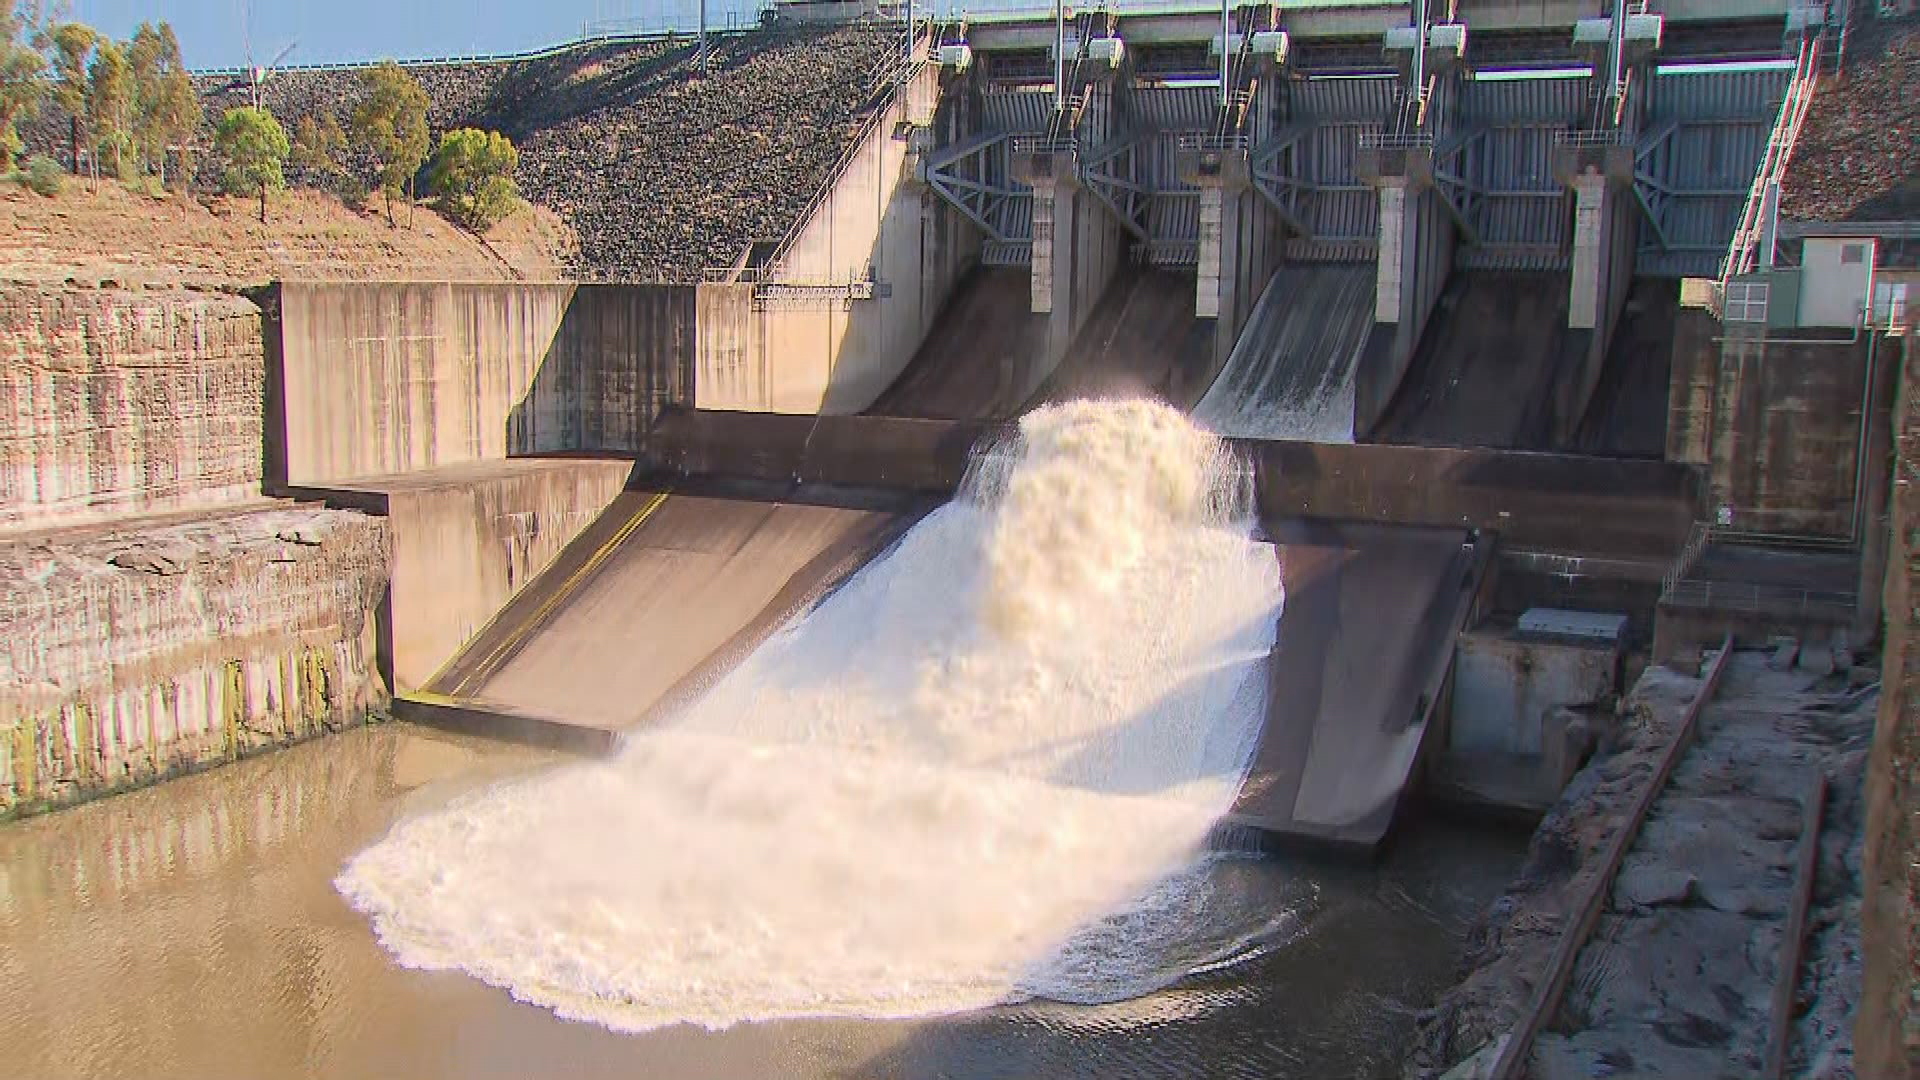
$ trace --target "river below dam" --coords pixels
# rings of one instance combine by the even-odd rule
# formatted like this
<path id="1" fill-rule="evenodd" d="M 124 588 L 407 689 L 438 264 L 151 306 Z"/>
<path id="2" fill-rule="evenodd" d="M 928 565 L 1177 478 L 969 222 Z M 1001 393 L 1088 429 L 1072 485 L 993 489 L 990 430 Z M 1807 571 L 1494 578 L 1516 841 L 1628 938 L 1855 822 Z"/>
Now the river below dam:
<path id="1" fill-rule="evenodd" d="M 0 827 L 0 1018 L 10 1075 L 25 1077 L 534 1077 L 1396 1077 L 1417 1013 L 1452 981 L 1467 928 L 1517 867 L 1524 836 L 1417 820 L 1374 863 L 1352 864 L 1269 855 L 1216 862 L 1211 892 L 1223 921 L 1268 928 L 1233 960 L 1131 1001 L 1085 1006 L 1033 1002 L 926 1020 L 789 1020 L 740 1024 L 717 1032 L 685 1024 L 628 1035 L 561 1018 L 457 972 L 400 968 L 332 884 L 344 863 L 400 820 L 428 812 L 488 784 L 553 767 L 555 758 L 522 748 L 394 724 L 341 734 L 179 781 Z"/>
<path id="2" fill-rule="evenodd" d="M 1420 1011 L 1449 983 L 1471 921 L 1513 870 L 1517 844 L 1417 824 L 1376 863 L 1327 864 L 1226 849 L 1219 824 L 1243 792 L 1263 729 L 1314 722 L 1322 704 L 1313 686 L 1267 686 L 1284 600 L 1284 554 L 1256 532 L 1249 465 L 1169 407 L 1135 401 L 1050 405 L 1023 416 L 1017 434 L 978 451 L 960 493 L 671 716 L 629 730 L 607 759 L 583 763 L 401 727 L 355 731 L 221 771 L 0 831 L 0 1018 L 24 1075 L 890 1077 L 1393 1076 Z M 1364 794 L 1380 762 L 1360 759 L 1318 780 Z"/>

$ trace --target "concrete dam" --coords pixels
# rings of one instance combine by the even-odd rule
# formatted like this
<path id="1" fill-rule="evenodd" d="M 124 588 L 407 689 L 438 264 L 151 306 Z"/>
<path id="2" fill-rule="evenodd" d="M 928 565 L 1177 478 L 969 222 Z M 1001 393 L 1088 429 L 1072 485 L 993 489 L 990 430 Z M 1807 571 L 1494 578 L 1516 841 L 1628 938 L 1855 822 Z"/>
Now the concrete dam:
<path id="1" fill-rule="evenodd" d="M 1345 53 L 1318 59 L 1319 24 L 1307 16 L 1260 31 L 1299 41 L 1300 55 L 1259 53 L 1243 41 L 1238 95 L 1192 85 L 1208 62 L 1176 43 L 1204 29 L 1198 17 L 1086 15 L 1075 24 L 1081 51 L 1058 74 L 1033 60 L 1040 23 L 992 19 L 934 29 L 815 214 L 757 263 L 710 276 L 667 339 L 684 386 L 617 454 L 635 463 L 623 494 L 476 634 L 418 678 L 400 700 L 403 713 L 471 731 L 511 730 L 557 744 L 607 751 L 619 733 L 686 706 L 790 619 L 848 580 L 960 487 L 973 448 L 1048 402 L 1145 397 L 1192 412 L 1202 425 L 1249 444 L 1263 533 L 1279 544 L 1294 605 L 1278 633 L 1270 723 L 1235 821 L 1312 842 L 1377 843 L 1436 745 L 1458 636 L 1513 601 L 1516 551 L 1612 564 L 1628 590 L 1655 584 L 1700 511 L 1646 415 L 1666 409 L 1664 373 L 1659 278 L 1711 267 L 1717 248 L 1675 249 L 1628 212 L 1624 193 L 1575 184 L 1580 149 L 1553 131 L 1584 129 L 1585 83 L 1519 66 L 1490 82 L 1436 52 L 1433 133 L 1387 139 L 1397 78 L 1391 49 L 1378 70 L 1355 74 Z M 1789 74 L 1714 63 L 1713 47 L 1689 34 L 1686 74 L 1659 74 L 1652 51 L 1636 52 L 1650 88 L 1636 108 L 1683 131 L 1697 96 L 1713 133 L 1749 131 L 1757 149 L 1773 121 L 1763 100 L 1740 121 L 1716 97 Z M 1576 503 L 1623 492 L 1635 528 L 1575 531 L 1533 509 L 1549 489 Z M 1591 194 L 1609 245 L 1574 241 L 1564 215 Z M 1410 505 L 1369 478 L 1403 468 L 1433 485 Z M 1118 63 L 1096 59 L 1087 41 L 1124 39 L 1122 21 L 1147 36 Z M 1420 178 L 1441 167 L 1480 170 L 1471 195 Z M 1297 476 L 1284 440 L 1317 442 Z M 1564 454 L 1504 464 L 1501 450 Z"/>
<path id="2" fill-rule="evenodd" d="M 217 449 L 256 474 L 154 499 L 151 537 L 106 528 L 118 488 L 0 504 L 0 530 L 52 522 L 85 557 L 19 547 L 0 577 L 52 625 L 103 610 L 152 639 L 98 687 L 51 670 L 41 655 L 89 659 L 80 632 L 16 634 L 0 705 L 33 718 L 0 744 L 11 811 L 50 808 L 381 715 L 401 722 L 255 759 L 43 819 L 81 824 L 0 837 L 21 864 L 60 866 L 0 902 L 0 933 L 30 976 L 103 1000 L 117 977 L 85 929 L 167 887 L 195 911 L 258 877 L 326 930 L 250 914 L 251 937 L 154 914 L 154 966 L 203 937 L 247 1031 L 286 965 L 240 940 L 295 941 L 320 959 L 313 1029 L 245 1051 L 259 1073 L 298 1072 L 305 1042 L 347 1075 L 416 1059 L 420 1075 L 534 1074 L 562 1059 L 593 1075 L 1193 1076 L 1217 1067 L 1266 1075 L 1583 1075 L 1637 1043 L 1594 1018 L 1619 987 L 1595 924 L 1683 939 L 1666 917 L 1745 918 L 1702 937 L 1703 973 L 1780 940 L 1783 986 L 1836 948 L 1794 922 L 1848 894 L 1825 876 L 1859 796 L 1800 795 L 1744 751 L 1749 714 L 1778 709 L 1779 761 L 1836 788 L 1877 702 L 1881 580 L 1906 554 L 1888 526 L 1909 331 L 1875 289 L 1915 272 L 1910 229 L 1780 220 L 1786 159 L 1834 36 L 1787 3 L 1352 3 L 1147 5 L 890 20 L 859 5 L 790 4 L 764 29 L 606 44 L 426 79 L 440 117 L 494 116 L 544 155 L 530 174 L 582 231 L 577 281 L 282 281 L 221 300 L 257 329 L 257 426 Z M 1646 1036 L 1662 1062 L 1817 1054 L 1817 1038 L 1764 1011 L 1767 974 L 1687 992 L 1719 1009 L 1707 1048 Z M 1642 868 L 1688 867 L 1683 824 L 1723 758 L 1744 769 L 1769 848 L 1722 836 L 1730 856 L 1678 886 Z M 108 1020 L 98 1062 L 127 1067 L 153 1018 Z M 324 110 L 336 72 L 273 93 Z M 1718 902 L 1725 878 L 1768 882 L 1747 910 Z M 187 1039 L 159 1053 L 163 1073 L 207 1065 Z M 52 1037 L 25 1059 L 64 1076 Z M 294 601 L 248 596 L 249 573 Z"/>

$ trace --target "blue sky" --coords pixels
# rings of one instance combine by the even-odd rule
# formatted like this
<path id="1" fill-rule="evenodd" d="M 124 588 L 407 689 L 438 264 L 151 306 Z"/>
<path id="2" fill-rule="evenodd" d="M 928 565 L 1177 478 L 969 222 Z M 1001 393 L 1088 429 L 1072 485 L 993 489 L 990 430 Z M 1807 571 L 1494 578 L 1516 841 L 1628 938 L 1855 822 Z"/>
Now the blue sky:
<path id="1" fill-rule="evenodd" d="M 69 0 L 72 16 L 124 40 L 141 21 L 169 21 L 175 26 L 187 64 L 195 68 L 244 65 L 250 36 L 255 62 L 265 62 L 290 43 L 297 45 L 287 63 L 313 63 L 382 58 L 411 58 L 524 50 L 579 37 L 587 24 L 599 22 L 694 25 L 698 0 L 292 0 Z M 719 25 L 728 11 L 757 11 L 759 0 L 708 0 L 709 19 Z"/>

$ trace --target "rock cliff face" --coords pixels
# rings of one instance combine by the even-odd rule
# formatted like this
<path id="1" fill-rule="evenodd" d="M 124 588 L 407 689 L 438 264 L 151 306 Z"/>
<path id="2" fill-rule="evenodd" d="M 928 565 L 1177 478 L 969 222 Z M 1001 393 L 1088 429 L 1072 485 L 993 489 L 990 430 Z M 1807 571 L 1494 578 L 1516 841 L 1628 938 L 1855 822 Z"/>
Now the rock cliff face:
<path id="1" fill-rule="evenodd" d="M 377 612 L 386 586 L 388 537 L 384 520 L 346 511 L 283 508 L 221 515 L 171 525 L 58 533 L 0 544 L 0 816 L 68 803 L 362 721 L 386 706 L 386 692 L 378 671 Z"/>
<path id="2" fill-rule="evenodd" d="M 142 292 L 18 287 L 0 291 L 0 531 L 47 524 L 66 524 L 118 514 L 193 508 L 257 496 L 260 483 L 264 372 L 258 309 L 239 297 L 178 291 Z"/>

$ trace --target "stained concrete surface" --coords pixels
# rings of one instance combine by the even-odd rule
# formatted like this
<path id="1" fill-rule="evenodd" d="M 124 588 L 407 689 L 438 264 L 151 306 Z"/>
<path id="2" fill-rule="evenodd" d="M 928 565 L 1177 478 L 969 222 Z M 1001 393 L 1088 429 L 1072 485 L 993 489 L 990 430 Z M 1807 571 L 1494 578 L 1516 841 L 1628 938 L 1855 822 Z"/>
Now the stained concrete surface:
<path id="1" fill-rule="evenodd" d="M 947 419 L 1003 418 L 1016 414 L 1044 372 L 1040 365 L 1046 348 L 1047 316 L 1030 313 L 1030 270 L 1025 267 L 979 267 L 955 287 L 930 332 L 904 371 L 867 411 L 877 415 Z"/>
<path id="2" fill-rule="evenodd" d="M 1267 718 L 1251 770 L 1231 819 L 1281 836 L 1369 846 L 1384 836 L 1426 736 L 1430 710 L 1452 655 L 1454 638 L 1467 616 L 1481 563 L 1461 531 L 1284 522 L 1270 528 L 1282 563 L 1286 599 L 1269 668 Z"/>
<path id="3" fill-rule="evenodd" d="M 1467 271 L 1452 276 L 1430 317 L 1421 342 L 1395 396 L 1370 439 L 1385 442 L 1519 449 L 1548 449 L 1552 442 L 1555 363 L 1566 328 L 1568 300 L 1566 276 L 1562 273 Z"/>
<path id="4" fill-rule="evenodd" d="M 1032 314 L 1028 268 L 980 268 L 957 288 L 929 336 L 905 371 L 868 411 L 879 415 L 949 419 L 1008 419 L 1043 403 L 1078 398 L 1151 397 L 1187 408 L 1204 393 L 1213 349 L 1214 321 L 1193 316 L 1195 282 L 1191 274 L 1146 267 L 1125 267 L 1107 288 L 1057 364 L 1049 371 L 1046 365 L 1047 316 Z"/>
<path id="5" fill-rule="evenodd" d="M 1658 459 L 1665 453 L 1674 324 L 1678 309 L 1678 285 L 1670 279 L 1641 279 L 1633 282 L 1623 310 L 1617 323 L 1598 383 L 1571 444 L 1564 449 L 1606 456 Z"/>
<path id="6" fill-rule="evenodd" d="M 386 708 L 388 694 L 376 662 L 380 602 L 387 585 L 388 532 L 385 521 L 365 514 L 280 503 L 268 509 L 194 515 L 165 523 L 145 520 L 35 534 L 0 544 L 0 815 L 55 806 L 143 784 L 363 721 Z"/>
<path id="7" fill-rule="evenodd" d="M 623 729 L 695 688 L 712 663 L 734 662 L 826 586 L 865 561 L 898 523 L 897 515 L 877 511 L 628 490 L 427 686 L 429 693 L 588 727 Z"/>
<path id="8" fill-rule="evenodd" d="M 1194 316 L 1195 279 L 1192 274 L 1158 268 L 1129 266 L 1121 269 L 1075 337 L 1070 348 L 1029 406 L 1079 398 L 1151 397 L 1187 409 L 1206 391 L 1213 353 L 1215 321 Z"/>

